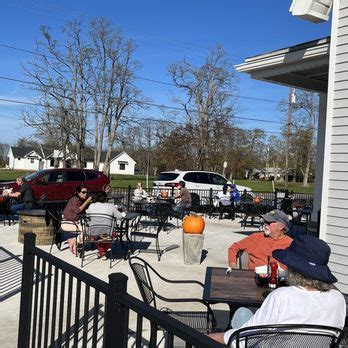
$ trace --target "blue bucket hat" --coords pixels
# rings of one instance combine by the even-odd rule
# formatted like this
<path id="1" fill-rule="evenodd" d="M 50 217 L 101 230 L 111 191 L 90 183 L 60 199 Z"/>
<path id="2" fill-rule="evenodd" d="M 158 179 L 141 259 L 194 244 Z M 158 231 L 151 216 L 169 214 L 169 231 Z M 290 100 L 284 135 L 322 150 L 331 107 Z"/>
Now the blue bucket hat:
<path id="1" fill-rule="evenodd" d="M 299 273 L 305 276 L 328 283 L 333 283 L 338 282 L 336 278 L 331 272 L 328 266 L 329 258 L 331 251 L 329 246 L 325 242 L 318 238 L 307 235 L 301 235 L 294 239 L 291 245 L 287 249 L 273 251 L 272 256 L 279 261 Z"/>

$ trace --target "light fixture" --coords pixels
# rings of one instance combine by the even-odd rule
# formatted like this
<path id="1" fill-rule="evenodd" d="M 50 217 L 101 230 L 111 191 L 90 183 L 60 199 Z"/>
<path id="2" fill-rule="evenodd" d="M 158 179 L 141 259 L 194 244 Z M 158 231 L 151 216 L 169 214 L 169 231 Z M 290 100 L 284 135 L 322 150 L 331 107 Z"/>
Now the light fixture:
<path id="1" fill-rule="evenodd" d="M 293 15 L 315 23 L 318 23 L 329 20 L 329 14 L 332 6 L 333 0 L 293 0 L 291 6 L 289 10 Z"/>

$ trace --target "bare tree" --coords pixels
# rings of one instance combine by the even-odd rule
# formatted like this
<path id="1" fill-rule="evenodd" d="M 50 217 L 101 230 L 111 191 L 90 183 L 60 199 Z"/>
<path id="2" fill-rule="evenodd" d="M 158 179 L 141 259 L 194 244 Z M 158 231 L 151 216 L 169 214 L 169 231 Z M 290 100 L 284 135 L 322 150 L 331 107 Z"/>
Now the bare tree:
<path id="1" fill-rule="evenodd" d="M 91 38 L 93 50 L 93 58 L 90 62 L 89 68 L 92 78 L 89 82 L 91 88 L 93 101 L 95 124 L 94 140 L 95 146 L 94 167 L 99 169 L 100 157 L 104 142 L 104 135 L 106 139 L 107 151 L 103 169 L 106 174 L 109 170 L 110 158 L 112 149 L 115 142 L 118 128 L 127 115 L 129 119 L 133 110 L 143 106 L 140 92 L 134 85 L 134 73 L 139 67 L 139 63 L 133 59 L 135 47 L 133 42 L 124 38 L 120 31 L 114 29 L 110 22 L 100 19 L 92 20 L 91 27 Z"/>
<path id="2" fill-rule="evenodd" d="M 110 23 L 102 19 L 96 19 L 91 22 L 90 30 L 86 36 L 82 31 L 81 23 L 77 21 L 70 22 L 63 30 L 65 37 L 61 45 L 52 37 L 50 28 L 41 26 L 43 40 L 37 42 L 35 59 L 29 62 L 25 68 L 27 76 L 31 78 L 33 82 L 32 88 L 37 91 L 39 108 L 26 110 L 23 114 L 25 122 L 36 129 L 36 134 L 42 137 L 48 136 L 57 138 L 60 150 L 76 156 L 77 166 L 82 167 L 85 162 L 84 158 L 86 143 L 89 136 L 93 137 L 95 147 L 94 166 L 98 170 L 103 147 L 107 146 L 107 153 L 104 165 L 104 172 L 108 173 L 111 152 L 116 139 L 117 130 L 124 117 L 124 121 L 136 106 L 142 105 L 137 99 L 141 92 L 133 85 L 134 71 L 138 68 L 138 64 L 133 60 L 134 46 L 132 42 L 124 38 L 121 33 L 113 28 Z M 89 117 L 94 118 L 94 125 L 89 122 Z"/>
<path id="3" fill-rule="evenodd" d="M 191 136 L 194 138 L 193 147 L 196 153 L 195 158 L 196 167 L 200 169 L 204 169 L 208 162 L 210 149 L 214 148 L 211 143 L 216 139 L 216 129 L 224 124 L 230 124 L 235 111 L 236 99 L 232 96 L 236 89 L 235 84 L 235 78 L 231 67 L 221 46 L 218 46 L 208 54 L 203 65 L 196 67 L 189 62 L 185 60 L 170 66 L 169 70 L 176 86 L 186 94 L 186 99 L 175 99 L 184 107 L 187 118 L 187 122 L 192 131 Z"/>
<path id="4" fill-rule="evenodd" d="M 292 143 L 293 147 L 297 148 L 297 155 L 298 153 L 297 162 L 303 177 L 303 186 L 307 188 L 309 176 L 313 162 L 315 151 L 314 139 L 315 131 L 315 125 L 317 121 L 318 113 L 318 96 L 312 92 L 304 91 L 300 91 L 297 96 L 296 108 L 293 125 L 294 129 L 292 137 Z"/>

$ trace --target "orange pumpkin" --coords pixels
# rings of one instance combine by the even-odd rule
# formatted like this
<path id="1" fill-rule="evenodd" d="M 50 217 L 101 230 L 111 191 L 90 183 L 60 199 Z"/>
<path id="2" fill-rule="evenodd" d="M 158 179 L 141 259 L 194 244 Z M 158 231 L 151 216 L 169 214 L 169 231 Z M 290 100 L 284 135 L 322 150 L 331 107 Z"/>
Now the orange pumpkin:
<path id="1" fill-rule="evenodd" d="M 184 233 L 195 234 L 200 234 L 204 231 L 205 225 L 205 221 L 202 216 L 193 215 L 189 215 L 191 216 L 186 216 L 183 221 L 183 225 L 182 225 Z"/>
<path id="2" fill-rule="evenodd" d="M 161 191 L 160 196 L 161 194 L 161 198 L 165 199 L 168 198 L 168 191 Z"/>

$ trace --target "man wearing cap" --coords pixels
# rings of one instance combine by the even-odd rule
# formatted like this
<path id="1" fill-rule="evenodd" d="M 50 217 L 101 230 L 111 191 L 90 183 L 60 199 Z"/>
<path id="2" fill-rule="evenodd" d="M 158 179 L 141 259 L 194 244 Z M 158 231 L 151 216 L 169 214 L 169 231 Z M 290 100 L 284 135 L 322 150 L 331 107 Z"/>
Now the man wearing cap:
<path id="1" fill-rule="evenodd" d="M 180 199 L 180 200 L 173 208 L 174 211 L 179 213 L 183 213 L 185 209 L 185 208 L 189 208 L 191 205 L 192 200 L 191 195 L 189 191 L 185 186 L 186 186 L 184 181 L 180 181 L 178 186 L 179 192 L 175 195 L 174 196 L 175 199 Z"/>
<path id="2" fill-rule="evenodd" d="M 228 262 L 230 267 L 237 268 L 237 255 L 240 251 L 244 251 L 249 255 L 248 265 L 248 269 L 253 270 L 258 266 L 266 265 L 269 257 L 271 261 L 275 259 L 272 256 L 272 252 L 277 249 L 285 249 L 291 244 L 292 240 L 286 233 L 289 229 L 289 221 L 287 215 L 282 211 L 278 210 L 274 210 L 269 213 L 261 216 L 264 220 L 264 231 L 251 234 L 251 235 L 231 245 L 228 251 Z M 283 268 L 287 268 L 282 265 L 279 265 Z"/>
<path id="3" fill-rule="evenodd" d="M 331 252 L 329 246 L 323 241 L 315 237 L 306 235 L 303 235 L 296 238 L 288 248 L 284 250 L 276 250 L 272 253 L 274 258 L 288 267 L 288 287 L 281 287 L 271 292 L 254 315 L 250 310 L 250 318 L 239 327 L 234 327 L 230 330 L 224 333 L 211 334 L 211 337 L 222 343 L 228 343 L 230 335 L 238 328 L 261 325 L 284 324 L 324 325 L 343 329 L 345 323 L 346 313 L 346 305 L 344 297 L 338 290 L 334 289 L 333 285 L 337 280 L 328 267 L 329 257 Z M 248 309 L 243 308 L 244 311 Z"/>

